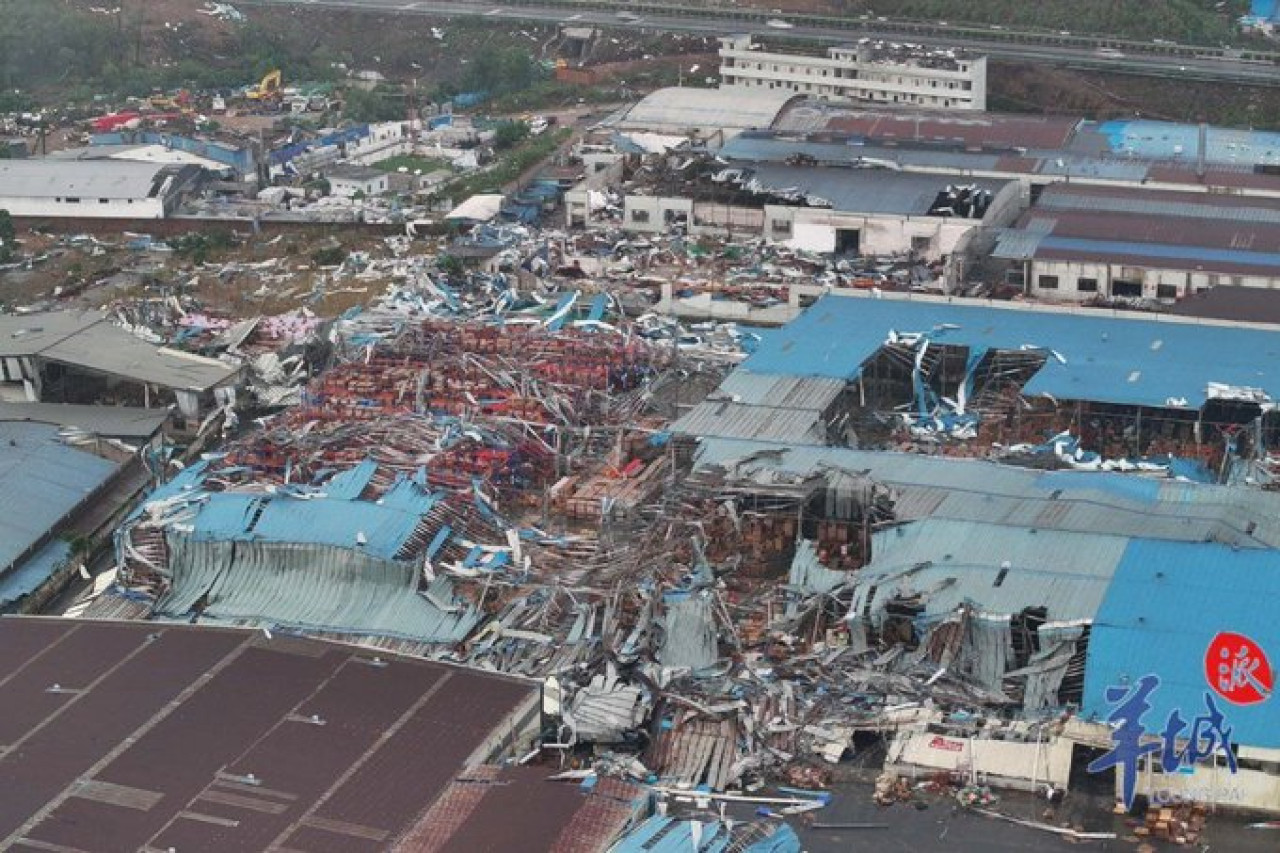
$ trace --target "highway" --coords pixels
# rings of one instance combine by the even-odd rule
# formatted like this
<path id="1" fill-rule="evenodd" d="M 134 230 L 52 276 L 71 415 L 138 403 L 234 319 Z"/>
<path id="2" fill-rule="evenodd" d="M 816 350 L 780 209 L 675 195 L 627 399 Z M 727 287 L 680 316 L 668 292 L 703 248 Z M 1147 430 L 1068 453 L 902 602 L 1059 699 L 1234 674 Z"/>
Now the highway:
<path id="1" fill-rule="evenodd" d="M 568 0 L 517 0 L 505 3 L 468 0 L 242 0 L 241 6 L 321 7 L 433 16 L 469 16 L 516 22 L 521 21 L 642 31 L 691 34 L 712 37 L 741 32 L 765 33 L 772 38 L 825 44 L 848 43 L 864 37 L 947 48 L 964 48 L 1000 60 L 1061 65 L 1069 67 L 1185 80 L 1280 86 L 1280 53 L 1240 52 L 1222 48 L 1137 41 L 1063 33 L 1012 31 L 1000 28 L 875 18 L 838 18 L 804 15 L 775 16 L 765 10 L 706 6 L 675 6 L 657 3 Z M 771 28 L 766 21 L 785 16 L 788 28 Z"/>

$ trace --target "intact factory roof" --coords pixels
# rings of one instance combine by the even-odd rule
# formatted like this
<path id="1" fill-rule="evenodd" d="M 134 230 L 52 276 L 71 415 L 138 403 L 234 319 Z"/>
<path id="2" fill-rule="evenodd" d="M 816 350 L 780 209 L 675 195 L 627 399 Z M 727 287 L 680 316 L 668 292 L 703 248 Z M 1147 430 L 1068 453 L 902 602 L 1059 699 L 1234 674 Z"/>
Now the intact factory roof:
<path id="1" fill-rule="evenodd" d="M 1221 320 L 1242 323 L 1262 323 L 1280 325 L 1280 292 L 1271 289 L 1240 286 L 1218 285 L 1206 291 L 1185 297 L 1167 309 L 1169 313 L 1182 316 Z"/>
<path id="2" fill-rule="evenodd" d="M 151 344 L 112 324 L 104 315 L 95 313 L 55 312 L 57 313 L 0 316 L 0 356 L 36 356 L 93 371 L 173 389 L 205 391 L 225 383 L 235 377 L 239 369 L 219 361 Z"/>
<path id="3" fill-rule="evenodd" d="M 727 90 L 685 87 L 657 89 L 621 115 L 618 126 L 642 129 L 678 128 L 720 128 L 737 130 L 769 127 L 787 103 L 795 96 L 791 92 Z"/>
<path id="4" fill-rule="evenodd" d="M 371 853 L 393 847 L 466 768 L 490 761 L 499 748 L 517 748 L 530 720 L 536 727 L 537 687 L 517 679 L 311 640 L 246 631 L 147 623 L 111 623 L 0 617 L 0 741 L 11 746 L 0 755 L 0 848 L 8 850 L 108 850 L 249 851 L 270 849 Z"/>
<path id="5" fill-rule="evenodd" d="M 0 421 L 0 493 L 9 496 L 0 515 L 0 572 L 5 570 L 82 502 L 115 474 L 118 465 L 108 460 L 63 444 L 58 437 L 58 428 L 47 424 Z"/>
<path id="6" fill-rule="evenodd" d="M 743 366 L 753 372 L 852 379 L 859 375 L 863 364 L 885 344 L 891 333 L 923 333 L 938 344 L 989 350 L 1040 349 L 1051 353 L 1044 366 L 1024 387 L 1026 395 L 1046 395 L 1061 400 L 1083 400 L 1128 405 L 1197 410 L 1210 398 L 1211 383 L 1259 389 L 1274 397 L 1280 394 L 1280 332 L 1111 316 L 1100 312 L 1044 311 L 917 299 L 865 298 L 833 295 L 824 297 L 784 328 L 769 336 Z M 1204 359 L 1205 352 L 1215 353 L 1215 359 Z"/>
<path id="7" fill-rule="evenodd" d="M 61 159 L 54 161 L 35 159 L 0 160 L 0 197 L 46 198 L 75 197 L 86 199 L 136 199 L 160 196 L 166 179 L 197 167 L 115 160 L 78 161 Z"/>

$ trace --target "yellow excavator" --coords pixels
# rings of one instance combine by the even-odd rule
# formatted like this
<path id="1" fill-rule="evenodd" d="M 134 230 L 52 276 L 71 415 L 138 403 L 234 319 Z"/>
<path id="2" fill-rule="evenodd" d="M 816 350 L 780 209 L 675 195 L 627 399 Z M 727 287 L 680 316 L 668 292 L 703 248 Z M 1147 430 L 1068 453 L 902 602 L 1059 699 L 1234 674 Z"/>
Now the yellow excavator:
<path id="1" fill-rule="evenodd" d="M 248 99 L 254 101 L 264 101 L 279 98 L 281 94 L 282 72 L 277 69 L 267 73 L 258 84 L 247 89 L 245 94 Z"/>

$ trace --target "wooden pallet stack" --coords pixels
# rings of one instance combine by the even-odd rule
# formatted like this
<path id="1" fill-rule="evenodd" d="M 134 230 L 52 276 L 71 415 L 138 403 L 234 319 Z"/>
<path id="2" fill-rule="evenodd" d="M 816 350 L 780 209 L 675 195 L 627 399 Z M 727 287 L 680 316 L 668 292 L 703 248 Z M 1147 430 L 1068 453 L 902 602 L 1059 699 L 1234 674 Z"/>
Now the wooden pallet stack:
<path id="1" fill-rule="evenodd" d="M 1190 803 L 1173 806 L 1153 807 L 1146 812 L 1145 823 L 1134 830 L 1138 837 L 1162 840 L 1181 845 L 1186 844 L 1194 844 L 1198 842 L 1206 822 L 1206 811 L 1203 805 L 1196 803 Z"/>

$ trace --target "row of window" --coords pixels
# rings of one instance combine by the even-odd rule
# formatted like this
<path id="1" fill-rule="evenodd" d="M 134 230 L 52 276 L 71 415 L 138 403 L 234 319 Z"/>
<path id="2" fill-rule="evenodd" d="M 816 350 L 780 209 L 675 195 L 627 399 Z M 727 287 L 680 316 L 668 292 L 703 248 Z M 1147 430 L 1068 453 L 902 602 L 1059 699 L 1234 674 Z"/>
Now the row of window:
<path id="1" fill-rule="evenodd" d="M 777 89 L 788 91 L 813 93 L 819 95 L 850 95 L 868 100 L 877 100 L 885 102 L 951 107 L 954 103 L 953 99 L 912 93 L 906 94 L 892 94 L 882 91 L 864 89 L 856 93 L 851 93 L 833 86 L 824 86 L 807 83 L 802 84 L 750 78 L 736 78 L 726 75 L 725 84 L 732 85 L 766 87 L 772 90 Z"/>
<path id="2" fill-rule="evenodd" d="M 1141 281 L 1130 281 L 1119 279 L 1112 280 L 1111 295 L 1125 297 L 1141 297 L 1143 293 L 1143 286 Z M 1098 278 L 1081 277 L 1076 279 L 1076 291 L 1084 293 L 1098 293 Z M 1177 299 L 1179 294 L 1178 286 L 1171 284 L 1157 284 L 1156 298 L 1161 299 Z M 1054 275 L 1040 275 L 1037 279 L 1037 287 L 1042 290 L 1057 290 L 1060 284 L 1059 277 Z"/>
<path id="3" fill-rule="evenodd" d="M 55 197 L 55 203 L 78 204 L 82 202 L 82 199 L 78 197 Z M 106 198 L 99 198 L 98 201 L 101 204 L 110 204 L 113 200 Z M 128 204 L 134 204 L 134 199 L 125 199 L 124 201 Z"/>
<path id="4" fill-rule="evenodd" d="M 908 86 L 915 88 L 926 88 L 971 91 L 973 86 L 972 81 L 940 81 L 936 79 L 923 79 L 919 77 L 906 77 L 872 73 L 861 75 L 855 70 L 834 69 L 830 76 L 835 79 L 857 80 L 861 79 L 889 85 Z M 783 73 L 799 76 L 828 78 L 828 69 L 781 68 L 777 65 L 767 66 L 763 63 L 740 63 L 726 62 L 722 67 L 722 73 L 725 77 L 734 76 L 726 73 L 733 70 L 754 71 L 764 73 Z"/>

